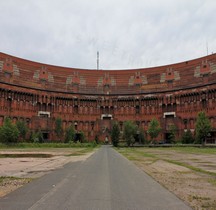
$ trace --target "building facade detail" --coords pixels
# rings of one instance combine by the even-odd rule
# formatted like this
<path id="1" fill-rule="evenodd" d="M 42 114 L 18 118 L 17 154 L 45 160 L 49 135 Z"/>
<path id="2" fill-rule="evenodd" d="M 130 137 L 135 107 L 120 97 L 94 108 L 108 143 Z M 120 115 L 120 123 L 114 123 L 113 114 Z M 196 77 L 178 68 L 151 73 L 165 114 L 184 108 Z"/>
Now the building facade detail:
<path id="1" fill-rule="evenodd" d="M 0 125 L 2 125 L 5 117 L 10 117 L 14 123 L 18 120 L 24 120 L 32 131 L 41 130 L 47 140 L 55 140 L 56 138 L 54 130 L 56 117 L 61 117 L 63 122 L 63 127 L 64 131 L 69 125 L 74 125 L 77 131 L 83 131 L 89 140 L 93 140 L 97 134 L 102 141 L 109 134 L 111 127 L 113 121 L 118 121 L 122 130 L 124 121 L 131 120 L 146 131 L 151 120 L 154 117 L 158 119 L 162 127 L 162 131 L 159 137 L 161 139 L 166 139 L 171 125 L 175 125 L 178 129 L 177 135 L 180 136 L 187 129 L 194 131 L 198 111 L 205 111 L 211 122 L 214 129 L 211 135 L 216 139 L 216 54 L 211 55 L 193 60 L 167 66 L 132 70 L 95 70 L 77 69 L 53 66 L 30 61 L 5 54 L 0 52 Z"/>

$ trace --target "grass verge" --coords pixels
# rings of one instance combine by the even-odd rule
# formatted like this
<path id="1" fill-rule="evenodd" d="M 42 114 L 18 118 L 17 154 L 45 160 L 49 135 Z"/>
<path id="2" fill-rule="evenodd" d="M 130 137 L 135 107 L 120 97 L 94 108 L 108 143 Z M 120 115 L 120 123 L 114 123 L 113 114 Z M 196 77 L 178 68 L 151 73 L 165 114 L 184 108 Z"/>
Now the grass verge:
<path id="1" fill-rule="evenodd" d="M 67 156 L 80 156 L 93 151 L 95 148 L 89 147 L 90 148 L 85 148 L 78 151 L 76 151 L 70 154 L 64 155 Z"/>
<path id="2" fill-rule="evenodd" d="M 138 160 L 139 162 L 139 158 L 137 157 L 142 157 L 151 158 L 155 160 L 161 160 L 177 165 L 182 166 L 191 170 L 201 173 L 213 176 L 216 176 L 216 173 L 199 168 L 186 163 L 178 161 L 165 158 L 159 156 L 150 152 L 153 149 L 149 148 L 147 149 L 141 148 L 143 149 L 137 148 L 122 148 L 117 150 L 118 151 L 125 156 L 130 160 Z M 178 148 L 156 148 L 156 150 L 160 150 L 175 151 L 185 153 L 205 154 L 214 154 L 215 151 L 216 153 L 216 148 L 190 148 L 192 147 L 186 148 L 180 148 L 176 147 Z M 207 152 L 210 151 L 209 153 Z"/>
<path id="3" fill-rule="evenodd" d="M 94 142 L 90 142 L 88 143 L 24 143 L 10 144 L 0 144 L 0 149 L 3 148 L 1 149 L 22 148 L 87 148 L 92 148 L 99 147 L 99 145 Z"/>
<path id="4" fill-rule="evenodd" d="M 216 148 L 199 147 L 180 147 L 176 146 L 178 147 L 162 148 L 157 148 L 157 150 L 161 150 L 174 151 L 185 153 L 198 154 L 216 154 Z"/>

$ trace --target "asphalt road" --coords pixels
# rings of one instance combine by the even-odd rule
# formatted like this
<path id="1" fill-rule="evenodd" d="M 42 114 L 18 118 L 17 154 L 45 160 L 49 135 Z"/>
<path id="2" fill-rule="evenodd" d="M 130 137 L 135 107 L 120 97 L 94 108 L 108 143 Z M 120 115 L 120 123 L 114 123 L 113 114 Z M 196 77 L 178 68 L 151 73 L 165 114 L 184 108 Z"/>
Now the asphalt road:
<path id="1" fill-rule="evenodd" d="M 59 169 L 32 182 L 4 197 L 0 199 L 0 210 L 23 210 L 27 209 L 32 210 L 146 210 L 185 210 L 190 209 L 187 205 L 152 179 L 132 163 L 122 156 L 109 146 L 103 146 L 91 156 L 85 161 L 66 164 L 63 168 Z"/>

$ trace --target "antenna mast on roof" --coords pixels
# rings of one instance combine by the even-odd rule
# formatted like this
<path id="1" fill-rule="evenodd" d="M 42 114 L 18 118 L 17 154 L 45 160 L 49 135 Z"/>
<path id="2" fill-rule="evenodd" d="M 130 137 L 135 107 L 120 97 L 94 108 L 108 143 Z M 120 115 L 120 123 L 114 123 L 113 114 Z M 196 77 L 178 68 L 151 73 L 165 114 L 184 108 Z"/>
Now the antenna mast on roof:
<path id="1" fill-rule="evenodd" d="M 97 70 L 99 70 L 99 51 L 97 51 Z"/>
<path id="2" fill-rule="evenodd" d="M 206 46 L 207 54 L 208 56 L 208 41 L 206 41 Z"/>

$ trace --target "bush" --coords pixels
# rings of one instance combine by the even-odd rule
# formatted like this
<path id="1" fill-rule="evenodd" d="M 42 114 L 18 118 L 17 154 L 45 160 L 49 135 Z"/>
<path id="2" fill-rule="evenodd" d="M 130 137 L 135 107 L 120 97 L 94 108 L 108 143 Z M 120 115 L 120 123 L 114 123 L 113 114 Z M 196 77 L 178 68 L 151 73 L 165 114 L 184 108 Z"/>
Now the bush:
<path id="1" fill-rule="evenodd" d="M 127 146 L 130 146 L 134 144 L 135 143 L 135 139 L 134 136 L 136 135 L 137 131 L 137 126 L 131 121 L 125 121 L 124 124 L 124 132 L 123 134 L 127 144 Z"/>
<path id="2" fill-rule="evenodd" d="M 34 143 L 44 143 L 44 140 L 43 135 L 40 129 L 36 134 L 36 140 L 35 138 L 36 142 Z"/>
<path id="3" fill-rule="evenodd" d="M 21 140 L 25 140 L 26 136 L 26 135 L 28 132 L 28 128 L 25 122 L 23 121 L 19 121 L 21 120 L 17 121 L 16 125 L 19 131 L 20 135 L 20 137 L 23 139 Z"/>
<path id="4" fill-rule="evenodd" d="M 169 129 L 169 133 L 170 131 L 169 136 L 169 140 L 168 138 L 169 143 L 176 143 L 177 142 L 175 138 L 176 138 L 177 128 L 174 124 L 172 124 Z"/>
<path id="5" fill-rule="evenodd" d="M 37 133 L 33 132 L 30 133 L 29 141 L 31 142 L 38 143 L 39 141 L 37 135 Z"/>
<path id="6" fill-rule="evenodd" d="M 157 119 L 153 118 L 150 122 L 150 124 L 149 124 L 147 132 L 151 138 L 151 142 L 154 143 L 155 143 L 155 140 L 159 134 L 162 129 L 161 129 L 159 121 Z"/>
<path id="7" fill-rule="evenodd" d="M 19 135 L 19 131 L 16 126 L 17 125 L 12 124 L 11 120 L 8 118 L 6 118 L 2 127 L 0 127 L 0 141 L 3 143 L 9 144 L 10 143 L 17 143 L 18 141 Z"/>
<path id="8" fill-rule="evenodd" d="M 69 126 L 66 130 L 65 137 L 65 143 L 69 143 L 68 142 L 74 141 L 75 135 L 75 131 L 73 126 Z"/>
<path id="9" fill-rule="evenodd" d="M 194 140 L 192 132 L 191 132 L 189 128 L 187 131 L 183 133 L 182 138 L 181 140 L 183 144 L 189 144 L 194 142 Z"/>
<path id="10" fill-rule="evenodd" d="M 148 143 L 147 142 L 147 140 L 145 138 L 145 132 L 143 128 L 141 128 L 143 127 L 139 128 L 138 132 L 139 131 L 138 135 L 139 143 L 144 144 Z"/>
<path id="11" fill-rule="evenodd" d="M 195 127 L 196 135 L 195 143 L 202 144 L 204 144 L 206 138 L 209 134 L 212 128 L 211 125 L 210 121 L 206 115 L 205 112 L 199 112 L 197 118 Z"/>
<path id="12" fill-rule="evenodd" d="M 95 137 L 95 141 L 97 145 L 99 142 L 99 138 L 97 134 Z"/>
<path id="13" fill-rule="evenodd" d="M 82 130 L 80 133 L 80 136 L 81 140 L 80 138 L 81 143 L 85 143 L 88 142 L 86 138 L 85 134 Z"/>

